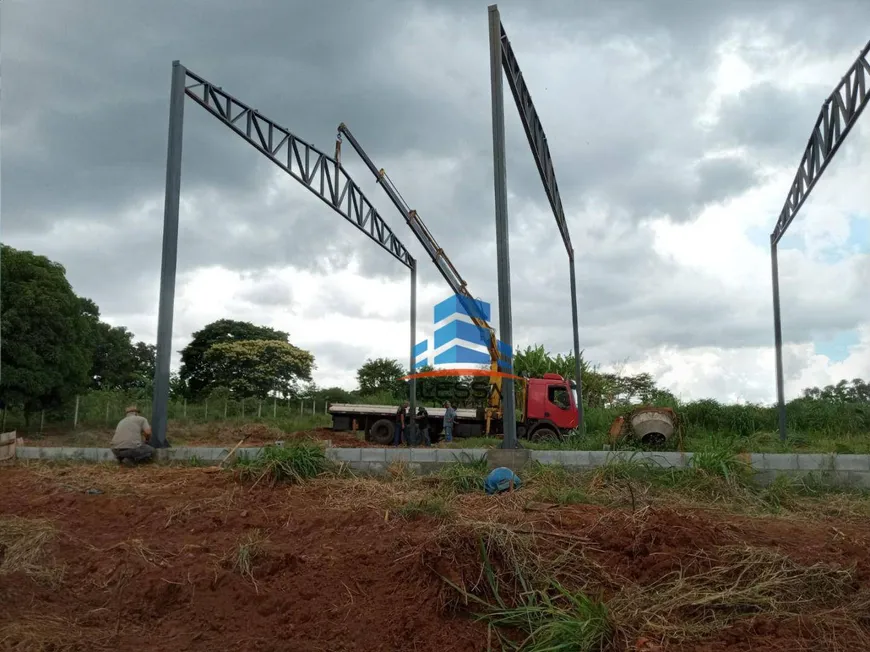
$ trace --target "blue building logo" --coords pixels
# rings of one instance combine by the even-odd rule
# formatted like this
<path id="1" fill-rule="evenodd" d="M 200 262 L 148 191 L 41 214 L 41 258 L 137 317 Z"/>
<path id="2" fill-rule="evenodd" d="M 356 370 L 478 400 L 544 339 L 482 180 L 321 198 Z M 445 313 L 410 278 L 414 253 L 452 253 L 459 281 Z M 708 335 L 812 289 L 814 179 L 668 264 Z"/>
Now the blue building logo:
<path id="1" fill-rule="evenodd" d="M 427 365 L 436 369 L 463 368 L 489 368 L 490 364 L 489 343 L 490 335 L 488 331 L 475 325 L 472 320 L 472 315 L 489 323 L 491 316 L 491 307 L 489 303 L 455 294 L 434 306 L 433 315 L 433 335 L 416 344 L 414 352 L 415 370 Z M 497 340 L 497 345 L 501 356 L 499 370 L 508 373 L 512 371 L 511 359 L 512 353 L 509 347 Z"/>

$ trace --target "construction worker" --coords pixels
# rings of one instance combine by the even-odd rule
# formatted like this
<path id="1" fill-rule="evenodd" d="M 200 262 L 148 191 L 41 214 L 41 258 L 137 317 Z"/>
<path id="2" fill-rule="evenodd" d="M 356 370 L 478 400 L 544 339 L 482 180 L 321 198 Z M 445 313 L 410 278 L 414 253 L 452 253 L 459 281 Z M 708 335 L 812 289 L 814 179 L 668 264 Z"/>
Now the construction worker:
<path id="1" fill-rule="evenodd" d="M 424 406 L 420 405 L 418 408 L 416 417 L 417 429 L 422 434 L 424 446 L 431 446 L 431 441 L 429 431 L 428 413 Z"/>
<path id="2" fill-rule="evenodd" d="M 396 415 L 396 423 L 393 446 L 398 446 L 401 444 L 408 416 L 409 401 L 406 400 L 397 410 Z"/>
<path id="3" fill-rule="evenodd" d="M 456 419 L 456 412 L 448 400 L 444 404 L 445 409 L 444 420 L 444 428 L 445 442 L 452 442 L 453 427 Z"/>
<path id="4" fill-rule="evenodd" d="M 119 463 L 127 465 L 150 461 L 154 454 L 154 448 L 147 443 L 151 435 L 151 428 L 146 418 L 140 415 L 136 405 L 130 405 L 125 410 L 125 417 L 118 422 L 111 444 L 111 449 Z"/>

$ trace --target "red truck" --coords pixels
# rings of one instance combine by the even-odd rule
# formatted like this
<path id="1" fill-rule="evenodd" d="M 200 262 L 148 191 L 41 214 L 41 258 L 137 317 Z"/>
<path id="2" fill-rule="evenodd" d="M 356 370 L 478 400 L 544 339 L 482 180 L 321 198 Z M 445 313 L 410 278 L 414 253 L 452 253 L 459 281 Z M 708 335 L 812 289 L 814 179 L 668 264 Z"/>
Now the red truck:
<path id="1" fill-rule="evenodd" d="M 517 422 L 517 437 L 533 440 L 561 438 L 579 425 L 575 382 L 559 375 L 547 373 L 541 378 L 529 378 L 521 383 L 522 399 L 519 403 L 522 413 Z M 385 445 L 392 444 L 395 428 L 397 406 L 352 404 L 332 404 L 328 409 L 333 421 L 332 430 L 341 431 L 360 430 L 364 432 L 366 441 Z M 479 437 L 485 434 L 485 408 L 471 409 L 456 409 L 457 415 L 454 431 L 454 437 Z M 443 428 L 444 408 L 427 408 L 430 434 L 433 443 L 440 439 Z M 492 433 L 503 433 L 503 424 L 494 420 L 491 427 Z"/>

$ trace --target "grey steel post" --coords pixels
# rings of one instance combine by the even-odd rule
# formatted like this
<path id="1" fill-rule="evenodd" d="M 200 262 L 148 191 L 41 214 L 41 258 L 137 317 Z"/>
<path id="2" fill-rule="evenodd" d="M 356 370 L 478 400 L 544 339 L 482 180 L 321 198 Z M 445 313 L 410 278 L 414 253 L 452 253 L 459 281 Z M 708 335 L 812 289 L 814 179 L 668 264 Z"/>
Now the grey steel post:
<path id="1" fill-rule="evenodd" d="M 411 288 L 410 307 L 410 374 L 415 374 L 416 316 L 416 287 L 417 283 L 416 274 L 416 261 L 412 260 L 410 271 L 410 284 Z M 406 428 L 406 443 L 410 442 L 409 433 L 416 433 L 416 380 L 412 377 L 409 382 L 410 419 Z"/>
<path id="2" fill-rule="evenodd" d="M 169 446 L 166 436 L 167 429 L 170 367 L 176 274 L 182 155 L 185 70 L 177 59 L 172 65 L 165 194 L 164 218 L 156 357 L 152 419 L 152 445 L 157 448 L 164 448 Z"/>
<path id="3" fill-rule="evenodd" d="M 771 235 L 772 294 L 773 302 L 776 372 L 778 415 L 778 428 L 781 441 L 785 441 L 787 437 L 786 426 L 786 410 L 784 394 L 784 379 L 782 347 L 783 349 L 781 320 L 777 245 L 776 240 Z"/>
<path id="4" fill-rule="evenodd" d="M 582 374 L 581 355 L 579 345 L 579 333 L 577 299 L 574 256 L 573 251 L 571 251 L 569 257 L 570 289 L 572 302 L 573 344 L 575 355 L 575 368 L 577 392 L 577 405 L 579 422 L 578 425 L 581 435 L 585 433 L 585 421 L 583 401 L 582 382 Z"/>
<path id="5" fill-rule="evenodd" d="M 498 287 L 499 317 L 499 338 L 513 354 L 509 248 L 509 233 L 507 195 L 504 114 L 500 17 L 497 5 L 490 5 L 488 9 L 489 23 L 493 148 Z M 514 382 L 512 378 L 503 378 L 502 383 L 502 405 L 504 437 L 501 448 L 510 449 L 517 448 Z M 512 361 L 507 370 L 512 373 Z"/>

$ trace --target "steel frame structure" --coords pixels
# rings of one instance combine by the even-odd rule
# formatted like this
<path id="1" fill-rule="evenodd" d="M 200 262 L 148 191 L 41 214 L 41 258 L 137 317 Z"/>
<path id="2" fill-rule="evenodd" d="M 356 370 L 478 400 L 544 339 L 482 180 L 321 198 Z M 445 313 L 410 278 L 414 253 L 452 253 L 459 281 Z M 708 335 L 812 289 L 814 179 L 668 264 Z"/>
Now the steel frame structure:
<path id="1" fill-rule="evenodd" d="M 168 447 L 166 436 L 172 327 L 174 308 L 183 134 L 183 112 L 185 95 L 196 102 L 357 228 L 410 271 L 411 280 L 410 331 L 410 362 L 413 370 L 416 333 L 416 261 L 386 223 L 358 186 L 336 160 L 205 79 L 187 69 L 177 59 L 172 64 L 163 236 L 156 362 L 152 419 L 153 443 L 156 448 Z M 410 388 L 411 422 L 415 409 L 415 384 L 412 379 Z"/>
<path id="2" fill-rule="evenodd" d="M 783 354 L 777 246 L 830 162 L 870 100 L 868 89 L 870 85 L 870 40 L 823 104 L 804 151 L 802 158 L 775 226 L 770 236 L 773 310 L 776 359 L 776 372 L 779 436 L 784 442 L 787 438 L 784 387 Z"/>
<path id="3" fill-rule="evenodd" d="M 575 354 L 575 369 L 580 433 L 585 432 L 585 419 L 582 395 L 582 369 L 579 345 L 579 329 L 574 252 L 555 175 L 554 166 L 543 127 L 533 102 L 516 57 L 500 18 L 498 8 L 495 4 L 489 6 L 490 43 L 491 47 L 491 71 L 493 78 L 493 104 L 502 103 L 500 75 L 497 69 L 499 64 L 495 54 L 500 54 L 500 64 L 507 79 L 545 191 L 568 256 L 572 310 L 573 342 Z M 503 109 L 499 109 L 501 125 L 501 152 L 497 157 L 504 159 Z M 498 90 L 495 89 L 495 75 L 499 77 Z M 496 108 L 492 113 L 496 120 Z M 507 220 L 505 199 L 505 221 Z M 499 192 L 497 188 L 497 206 Z"/>

